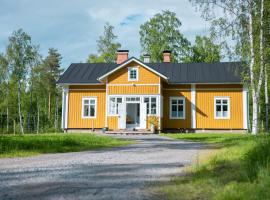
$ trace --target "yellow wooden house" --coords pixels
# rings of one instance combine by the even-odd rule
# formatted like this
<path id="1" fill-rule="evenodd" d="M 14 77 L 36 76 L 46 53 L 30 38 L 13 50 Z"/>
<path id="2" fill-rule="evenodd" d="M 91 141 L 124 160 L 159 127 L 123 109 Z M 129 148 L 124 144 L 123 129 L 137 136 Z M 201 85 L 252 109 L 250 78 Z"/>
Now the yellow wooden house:
<path id="1" fill-rule="evenodd" d="M 62 128 L 67 131 L 73 130 L 80 130 L 99 129 L 106 128 L 110 130 L 122 130 L 126 129 L 139 130 L 146 130 L 150 128 L 150 124 L 154 124 L 156 129 L 163 130 L 178 130 L 177 129 L 190 131 L 207 130 L 239 130 L 244 131 L 248 129 L 248 91 L 243 85 L 241 81 L 241 63 L 232 62 L 210 63 L 170 63 L 170 51 L 164 51 L 163 54 L 164 59 L 162 63 L 151 63 L 149 55 L 145 55 L 144 60 L 140 60 L 133 57 L 129 58 L 127 50 L 118 50 L 116 63 L 72 63 L 59 79 L 58 84 L 62 86 L 63 90 L 62 107 Z"/>

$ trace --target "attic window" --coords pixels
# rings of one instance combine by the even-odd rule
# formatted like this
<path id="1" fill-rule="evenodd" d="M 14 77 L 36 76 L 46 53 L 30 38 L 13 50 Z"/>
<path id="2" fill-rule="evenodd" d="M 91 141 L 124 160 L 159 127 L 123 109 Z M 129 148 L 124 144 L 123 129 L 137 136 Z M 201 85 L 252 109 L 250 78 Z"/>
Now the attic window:
<path id="1" fill-rule="evenodd" d="M 138 68 L 136 67 L 132 67 L 128 68 L 128 81 L 138 81 Z"/>

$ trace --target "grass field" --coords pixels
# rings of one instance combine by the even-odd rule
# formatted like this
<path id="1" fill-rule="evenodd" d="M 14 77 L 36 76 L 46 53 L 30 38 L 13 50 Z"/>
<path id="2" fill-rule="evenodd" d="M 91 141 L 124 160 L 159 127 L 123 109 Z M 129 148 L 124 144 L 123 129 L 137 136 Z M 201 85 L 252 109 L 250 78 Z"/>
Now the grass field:
<path id="1" fill-rule="evenodd" d="M 129 141 L 117 139 L 111 137 L 103 136 L 99 136 L 92 134 L 70 134 L 58 133 L 56 134 L 43 134 L 35 135 L 37 134 L 14 135 L 0 135 L 0 158 L 7 157 L 15 157 L 28 156 L 47 153 L 51 153 L 74 152 L 95 149 L 113 147 L 125 145 L 132 143 Z"/>
<path id="2" fill-rule="evenodd" d="M 162 182 L 162 185 L 158 184 L 151 189 L 157 199 L 165 199 L 206 200 L 210 199 L 225 200 L 240 200 L 244 199 L 253 200 L 259 200 L 270 199 L 270 136 L 266 135 L 253 136 L 249 135 L 231 134 L 167 134 L 165 135 L 176 139 L 180 139 L 192 141 L 198 141 L 210 144 L 210 148 L 213 144 L 216 150 L 209 150 L 211 156 L 199 164 L 187 169 L 187 171 L 185 175 L 174 178 L 166 184 Z"/>

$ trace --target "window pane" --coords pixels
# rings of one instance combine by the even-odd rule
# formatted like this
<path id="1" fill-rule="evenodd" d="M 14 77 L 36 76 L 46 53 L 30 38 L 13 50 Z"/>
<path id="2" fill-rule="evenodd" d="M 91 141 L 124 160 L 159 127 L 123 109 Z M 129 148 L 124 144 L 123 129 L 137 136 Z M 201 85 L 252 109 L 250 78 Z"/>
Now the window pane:
<path id="1" fill-rule="evenodd" d="M 178 105 L 178 111 L 183 111 L 183 105 Z"/>
<path id="2" fill-rule="evenodd" d="M 154 97 L 152 97 L 151 100 L 152 104 L 154 102 L 156 102 L 156 98 Z"/>
<path id="3" fill-rule="evenodd" d="M 177 111 L 172 111 L 172 117 L 177 117 Z"/>
<path id="4" fill-rule="evenodd" d="M 223 105 L 223 111 L 228 111 L 228 106 L 227 105 Z"/>
<path id="5" fill-rule="evenodd" d="M 177 111 L 177 106 L 176 105 L 172 105 L 172 111 Z"/>
<path id="6" fill-rule="evenodd" d="M 156 114 L 156 108 L 152 108 L 151 110 L 151 114 Z"/>
<path id="7" fill-rule="evenodd" d="M 183 100 L 178 100 L 178 104 L 183 104 Z"/>
<path id="8" fill-rule="evenodd" d="M 84 101 L 84 105 L 87 104 L 89 104 L 89 100 L 85 99 Z"/>
<path id="9" fill-rule="evenodd" d="M 223 111 L 223 117 L 228 117 L 228 111 Z"/>
<path id="10" fill-rule="evenodd" d="M 177 100 L 172 100 L 172 104 L 177 104 Z"/>
<path id="11" fill-rule="evenodd" d="M 217 117 L 221 117 L 222 115 L 221 116 L 221 111 L 216 111 L 216 115 Z"/>
<path id="12" fill-rule="evenodd" d="M 227 100 L 223 100 L 223 102 L 222 100 L 223 104 L 227 104 Z"/>
<path id="13" fill-rule="evenodd" d="M 83 113 L 84 111 L 83 116 L 87 117 L 88 115 L 89 117 L 89 106 L 88 105 L 84 105 L 84 109 Z"/>
<path id="14" fill-rule="evenodd" d="M 216 111 L 221 111 L 221 106 L 219 105 L 216 106 Z"/>
<path id="15" fill-rule="evenodd" d="M 144 102 L 147 103 L 149 102 L 149 98 L 144 98 Z"/>
<path id="16" fill-rule="evenodd" d="M 183 117 L 183 111 L 179 111 L 178 113 L 178 117 Z"/>
<path id="17" fill-rule="evenodd" d="M 221 104 L 221 100 L 216 100 L 216 104 Z"/>
<path id="18" fill-rule="evenodd" d="M 95 116 L 95 106 L 94 105 L 90 105 L 90 116 L 93 117 Z"/>
<path id="19" fill-rule="evenodd" d="M 122 98 L 117 98 L 117 103 L 122 103 Z"/>

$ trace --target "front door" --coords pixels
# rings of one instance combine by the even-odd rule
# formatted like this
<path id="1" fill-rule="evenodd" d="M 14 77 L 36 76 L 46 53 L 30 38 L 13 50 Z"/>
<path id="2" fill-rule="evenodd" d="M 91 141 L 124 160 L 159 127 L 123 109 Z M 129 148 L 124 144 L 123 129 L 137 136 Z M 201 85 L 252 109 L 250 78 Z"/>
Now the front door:
<path id="1" fill-rule="evenodd" d="M 140 125 L 140 103 L 127 103 L 126 106 L 126 128 L 131 128 L 129 129 L 138 128 Z"/>
<path id="2" fill-rule="evenodd" d="M 126 103 L 119 103 L 118 106 L 118 110 L 119 116 L 118 125 L 119 129 L 126 129 Z"/>

